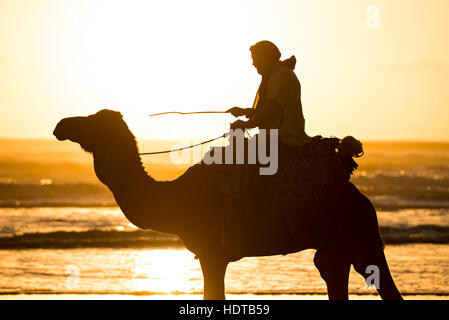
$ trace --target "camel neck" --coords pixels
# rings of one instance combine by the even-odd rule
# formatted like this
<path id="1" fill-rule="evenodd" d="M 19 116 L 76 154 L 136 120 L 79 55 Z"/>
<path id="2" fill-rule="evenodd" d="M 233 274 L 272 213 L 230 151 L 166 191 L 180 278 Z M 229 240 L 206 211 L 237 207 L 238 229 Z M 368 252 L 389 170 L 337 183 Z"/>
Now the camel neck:
<path id="1" fill-rule="evenodd" d="M 119 157 L 114 158 L 106 155 L 94 154 L 94 165 L 95 171 L 98 177 L 112 192 L 117 203 L 127 218 L 136 226 L 143 229 L 151 229 L 162 232 L 175 233 L 176 228 L 170 223 L 177 220 L 165 212 L 164 207 L 163 199 L 167 199 L 164 195 L 167 188 L 164 186 L 165 182 L 158 182 L 148 175 L 143 167 L 139 156 L 136 149 L 135 155 L 131 156 L 127 153 L 126 157 Z"/>

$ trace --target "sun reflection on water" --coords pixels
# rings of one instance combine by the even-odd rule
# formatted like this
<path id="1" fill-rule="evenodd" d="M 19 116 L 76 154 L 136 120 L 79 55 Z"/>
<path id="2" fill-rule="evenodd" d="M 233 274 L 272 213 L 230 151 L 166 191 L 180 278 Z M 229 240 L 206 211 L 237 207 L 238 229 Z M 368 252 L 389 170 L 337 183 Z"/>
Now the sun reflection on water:
<path id="1" fill-rule="evenodd" d="M 131 285 L 134 292 L 171 293 L 181 292 L 188 293 L 198 292 L 203 289 L 198 286 L 192 287 L 192 280 L 201 280 L 202 276 L 200 270 L 198 261 L 194 259 L 194 254 L 185 250 L 147 250 L 138 253 L 134 259 L 134 267 L 132 271 L 133 280 Z"/>

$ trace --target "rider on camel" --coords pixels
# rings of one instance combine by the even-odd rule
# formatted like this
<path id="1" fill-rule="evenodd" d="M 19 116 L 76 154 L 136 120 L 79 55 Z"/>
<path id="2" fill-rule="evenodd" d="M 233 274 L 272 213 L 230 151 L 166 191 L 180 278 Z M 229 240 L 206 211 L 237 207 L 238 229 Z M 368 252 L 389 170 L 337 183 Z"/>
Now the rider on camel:
<path id="1" fill-rule="evenodd" d="M 295 56 L 283 61 L 280 60 L 281 54 L 276 45 L 269 41 L 261 41 L 250 47 L 253 64 L 257 71 L 262 77 L 261 83 L 257 92 L 252 108 L 247 108 L 233 107 L 227 111 L 236 117 L 245 116 L 250 119 L 247 121 L 238 120 L 231 124 L 231 129 L 249 129 L 257 127 L 260 129 L 278 129 L 279 143 L 294 147 L 303 145 L 312 140 L 305 132 L 305 123 L 301 101 L 301 85 L 294 72 L 296 61 Z"/>

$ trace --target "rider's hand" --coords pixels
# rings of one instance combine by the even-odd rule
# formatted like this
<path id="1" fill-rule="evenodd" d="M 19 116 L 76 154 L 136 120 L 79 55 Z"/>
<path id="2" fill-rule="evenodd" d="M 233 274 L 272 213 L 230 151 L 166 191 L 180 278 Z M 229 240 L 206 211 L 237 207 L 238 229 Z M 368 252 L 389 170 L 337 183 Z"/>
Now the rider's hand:
<path id="1" fill-rule="evenodd" d="M 238 107 L 232 107 L 225 112 L 230 113 L 234 116 L 237 117 L 238 117 L 246 115 L 246 109 Z"/>
<path id="2" fill-rule="evenodd" d="M 238 120 L 237 120 L 231 124 L 230 127 L 233 130 L 240 129 L 245 130 L 246 128 L 246 121 Z"/>

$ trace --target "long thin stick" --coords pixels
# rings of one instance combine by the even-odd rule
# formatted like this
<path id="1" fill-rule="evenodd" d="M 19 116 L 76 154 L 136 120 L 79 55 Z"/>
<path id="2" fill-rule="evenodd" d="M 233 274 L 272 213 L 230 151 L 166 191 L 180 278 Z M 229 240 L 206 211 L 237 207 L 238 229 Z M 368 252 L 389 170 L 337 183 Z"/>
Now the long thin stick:
<path id="1" fill-rule="evenodd" d="M 160 151 L 152 152 L 139 153 L 139 155 L 147 155 L 160 154 L 172 152 L 179 151 L 195 147 L 201 145 L 226 137 L 227 133 L 215 138 L 192 145 L 181 148 L 169 150 Z M 227 113 L 227 111 L 208 111 L 186 112 L 181 112 L 174 111 L 170 112 L 165 112 L 161 113 L 151 114 L 148 116 L 150 117 L 167 114 L 179 114 L 183 115 L 194 114 L 218 113 Z"/>
<path id="2" fill-rule="evenodd" d="M 171 112 L 165 112 L 161 113 L 151 114 L 148 116 L 150 117 L 167 114 L 179 114 L 183 115 L 194 114 L 198 114 L 215 113 L 228 113 L 225 111 L 206 111 L 188 112 L 181 112 L 173 111 Z"/>

